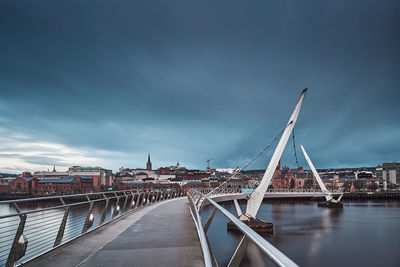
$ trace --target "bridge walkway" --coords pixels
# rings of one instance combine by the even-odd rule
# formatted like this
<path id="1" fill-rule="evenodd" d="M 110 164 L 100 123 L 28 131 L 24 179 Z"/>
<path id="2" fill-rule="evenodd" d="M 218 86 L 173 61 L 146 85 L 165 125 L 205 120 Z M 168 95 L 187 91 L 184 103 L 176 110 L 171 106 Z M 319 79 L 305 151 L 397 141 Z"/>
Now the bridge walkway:
<path id="1" fill-rule="evenodd" d="M 28 266 L 82 266 L 86 267 L 93 266 L 205 266 L 197 232 L 189 210 L 189 205 L 186 198 L 179 198 L 158 203 L 153 206 L 149 206 L 137 212 L 133 212 L 112 225 L 103 227 L 71 242 L 60 248 L 60 251 L 50 252 L 25 265 Z"/>

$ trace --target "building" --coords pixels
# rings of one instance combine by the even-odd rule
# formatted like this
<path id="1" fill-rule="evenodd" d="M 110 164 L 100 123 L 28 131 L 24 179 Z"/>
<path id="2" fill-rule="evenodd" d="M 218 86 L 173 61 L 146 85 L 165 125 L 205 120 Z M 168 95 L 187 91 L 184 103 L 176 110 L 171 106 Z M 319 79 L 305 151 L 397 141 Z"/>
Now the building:
<path id="1" fill-rule="evenodd" d="M 201 181 L 192 181 L 190 182 L 189 182 L 183 185 L 183 188 L 185 191 L 186 192 L 191 189 L 198 189 L 203 188 L 205 187 L 205 183 L 204 185 Z"/>
<path id="2" fill-rule="evenodd" d="M 70 168 L 69 168 L 68 172 L 69 176 L 83 176 L 88 177 L 93 179 L 93 189 L 96 191 L 102 191 L 107 186 L 111 186 L 113 182 L 112 181 L 112 170 L 108 170 L 100 167 L 90 167 L 74 166 Z"/>
<path id="3" fill-rule="evenodd" d="M 175 188 L 179 190 L 180 186 L 176 184 L 162 183 L 144 182 L 140 180 L 140 182 L 139 181 L 131 182 L 128 181 L 122 182 L 116 185 L 117 190 L 142 190 L 161 189 L 171 189 Z"/>
<path id="4" fill-rule="evenodd" d="M 376 169 L 376 177 L 381 178 L 385 181 L 387 181 L 391 184 L 400 184 L 400 163 L 390 162 L 386 163 L 383 163 L 382 166 L 378 166 Z"/>
<path id="5" fill-rule="evenodd" d="M 58 178 L 60 178 L 64 176 L 68 176 L 69 174 L 67 171 L 63 172 L 56 171 L 56 169 L 54 165 L 52 171 L 42 171 L 34 172 L 33 176 L 37 178 L 38 179 Z"/>
<path id="6" fill-rule="evenodd" d="M 187 180 L 191 181 L 200 180 L 200 181 L 205 178 L 210 178 L 210 173 L 205 172 L 200 170 L 186 170 L 188 171 L 180 172 L 176 173 L 176 178 L 182 178 L 183 180 Z"/>
<path id="7" fill-rule="evenodd" d="M 138 179 L 147 179 L 149 177 L 148 174 L 149 173 L 143 172 L 139 172 L 135 174 L 135 178 Z"/>
<path id="8" fill-rule="evenodd" d="M 9 183 L 9 192 L 11 193 L 28 194 L 32 194 L 36 193 L 37 189 L 37 185 L 38 179 L 34 177 L 17 177 Z"/>
<path id="9" fill-rule="evenodd" d="M 93 179 L 85 176 L 75 176 L 77 177 L 69 176 L 64 177 L 56 179 L 42 179 L 38 181 L 37 186 L 37 194 L 41 195 L 58 194 L 87 193 L 93 192 Z"/>
<path id="10" fill-rule="evenodd" d="M 186 172 L 187 170 L 187 168 L 185 167 L 181 167 L 178 161 L 177 164 L 173 166 L 167 167 L 162 167 L 158 168 L 155 172 L 156 174 L 165 175 L 171 175 L 176 174 L 180 172 Z"/>
<path id="11" fill-rule="evenodd" d="M 218 168 L 217 167 L 216 172 L 220 173 L 224 173 L 233 174 L 233 172 L 237 169 L 239 168 L 233 169 L 235 168 Z"/>
<path id="12" fill-rule="evenodd" d="M 10 193 L 10 182 L 16 178 L 5 178 L 0 176 L 0 194 L 6 194 Z"/>

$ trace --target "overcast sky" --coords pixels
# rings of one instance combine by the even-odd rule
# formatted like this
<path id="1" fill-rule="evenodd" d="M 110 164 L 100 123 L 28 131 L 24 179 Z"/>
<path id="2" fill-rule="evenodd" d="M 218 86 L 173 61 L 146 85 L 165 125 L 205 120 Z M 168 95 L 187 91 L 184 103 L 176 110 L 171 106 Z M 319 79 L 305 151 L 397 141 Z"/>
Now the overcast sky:
<path id="1" fill-rule="evenodd" d="M 241 167 L 285 126 L 303 88 L 309 89 L 295 129 L 297 145 L 303 144 L 317 168 L 372 166 L 388 161 L 400 161 L 400 4 L 399 0 L 369 1 L 365 0 L 307 1 L 214 1 L 93 0 L 43 1 L 6 1 L 0 3 L 0 171 L 16 172 L 48 169 L 55 165 L 60 171 L 72 165 L 95 165 L 115 170 L 119 167 L 145 167 L 147 153 L 151 153 L 154 168 L 177 163 L 192 168 L 206 168 L 206 159 L 214 157 L 211 167 Z M 293 157 L 287 155 L 285 164 L 292 165 Z M 301 166 L 306 163 L 298 150 Z"/>

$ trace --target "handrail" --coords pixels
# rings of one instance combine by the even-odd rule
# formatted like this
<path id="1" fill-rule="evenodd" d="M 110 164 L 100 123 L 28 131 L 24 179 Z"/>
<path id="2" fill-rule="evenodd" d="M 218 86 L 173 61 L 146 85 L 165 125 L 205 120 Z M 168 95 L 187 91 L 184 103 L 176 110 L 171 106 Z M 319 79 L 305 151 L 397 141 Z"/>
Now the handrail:
<path id="1" fill-rule="evenodd" d="M 127 190 L 107 191 L 103 192 L 87 193 L 74 194 L 58 195 L 44 197 L 40 197 L 28 198 L 20 199 L 8 200 L 0 201 L 0 204 L 18 203 L 23 202 L 36 201 L 49 200 L 53 199 L 55 200 L 59 200 L 60 198 L 64 198 L 81 197 L 98 195 L 102 196 L 105 194 L 111 194 L 129 192 L 134 191 L 138 192 L 139 191 L 144 191 L 142 190 L 138 190 L 134 189 L 136 190 Z"/>
<path id="2" fill-rule="evenodd" d="M 208 196 L 198 191 L 194 190 L 190 190 L 188 195 L 193 203 L 194 209 L 198 212 L 199 208 L 193 200 L 192 193 L 195 197 L 197 195 L 199 202 L 201 199 L 205 199 L 208 201 L 226 217 L 244 234 L 243 241 L 246 237 L 250 240 L 266 254 L 273 262 L 279 266 L 299 266 L 295 263 L 275 247 L 258 234 L 248 226 L 242 222 L 235 216 L 218 204 Z M 235 254 L 241 254 L 237 251 L 244 250 L 240 247 L 243 242 L 240 243 L 233 256 L 231 262 L 233 259 L 241 261 L 241 257 Z M 215 213 L 215 212 L 210 215 L 210 217 L 207 222 L 207 229 L 211 221 Z M 201 224 L 201 220 L 199 220 L 199 224 Z M 203 246 L 203 243 L 200 244 Z"/>
<path id="3" fill-rule="evenodd" d="M 210 252 L 210 248 L 209 248 L 207 239 L 202 223 L 200 215 L 196 207 L 194 210 L 195 214 L 191 214 L 196 218 L 195 223 L 200 241 L 201 246 L 205 264 L 206 267 L 213 267 Z M 190 194 L 187 194 L 189 200 L 190 200 L 192 208 L 193 207 L 195 207 L 195 202 Z"/>
<path id="4" fill-rule="evenodd" d="M 10 267 L 24 263 L 52 250 L 73 240 L 106 224 L 117 219 L 121 216 L 134 211 L 141 207 L 165 200 L 184 196 L 182 189 L 152 189 L 144 191 L 142 190 L 133 190 L 113 191 L 98 193 L 66 195 L 38 198 L 3 201 L 0 204 L 9 204 L 14 206 L 16 213 L 0 216 L 0 266 Z M 22 202 L 44 201 L 53 199 L 60 201 L 55 206 L 31 210 L 21 211 L 18 205 Z M 66 198 L 87 197 L 84 201 L 73 203 L 64 203 Z M 75 213 L 75 217 L 69 216 L 70 211 Z M 92 200 L 89 196 L 97 195 Z"/>

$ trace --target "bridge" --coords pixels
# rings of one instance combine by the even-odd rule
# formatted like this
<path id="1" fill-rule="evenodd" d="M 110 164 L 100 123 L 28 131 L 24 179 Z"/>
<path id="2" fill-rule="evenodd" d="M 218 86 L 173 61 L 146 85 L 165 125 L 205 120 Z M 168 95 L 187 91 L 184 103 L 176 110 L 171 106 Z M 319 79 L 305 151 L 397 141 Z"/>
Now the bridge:
<path id="1" fill-rule="evenodd" d="M 229 266 L 239 266 L 245 251 L 245 244 L 252 242 L 256 245 L 279 266 L 295 266 L 295 263 L 227 210 L 220 206 L 217 202 L 246 198 L 239 188 L 227 188 L 208 196 L 209 190 L 184 192 L 183 190 L 122 191 L 86 194 L 82 194 L 4 201 L 0 204 L 7 204 L 13 207 L 14 212 L 0 217 L 0 266 L 54 266 L 55 264 L 63 266 L 98 266 L 123 265 L 146 266 L 217 266 L 217 262 L 208 244 L 207 231 L 216 212 L 220 212 L 235 224 L 243 234 L 243 238 L 231 259 Z M 316 190 L 269 190 L 264 198 L 301 197 L 323 197 L 323 192 Z M 213 205 L 213 211 L 208 219 L 203 222 L 200 216 L 202 208 L 198 206 L 200 197 L 205 198 L 203 205 Z"/>

